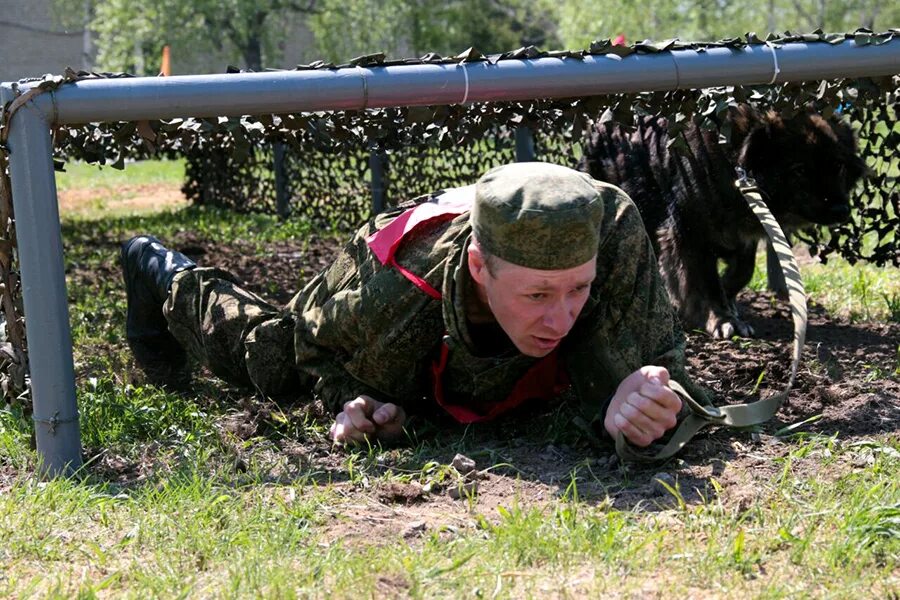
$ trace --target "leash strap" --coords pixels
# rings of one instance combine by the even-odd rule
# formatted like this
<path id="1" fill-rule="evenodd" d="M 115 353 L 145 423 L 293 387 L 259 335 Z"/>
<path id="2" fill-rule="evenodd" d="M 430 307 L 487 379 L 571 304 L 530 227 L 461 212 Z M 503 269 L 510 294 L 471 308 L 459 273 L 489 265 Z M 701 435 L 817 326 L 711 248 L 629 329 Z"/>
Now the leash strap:
<path id="1" fill-rule="evenodd" d="M 787 398 L 795 380 L 805 339 L 808 319 L 806 297 L 798 266 L 789 243 L 780 226 L 764 202 L 760 191 L 753 180 L 741 168 L 737 168 L 738 178 L 735 184 L 762 225 L 773 245 L 786 281 L 794 326 L 793 353 L 790 378 L 784 390 L 769 397 L 752 403 L 718 407 L 699 404 L 677 381 L 671 380 L 669 385 L 691 409 L 691 413 L 679 425 L 665 446 L 654 455 L 642 454 L 629 443 L 621 431 L 616 439 L 616 452 L 623 461 L 643 463 L 657 463 L 668 459 L 682 449 L 700 430 L 709 425 L 722 425 L 739 428 L 761 424 L 774 416 Z"/>

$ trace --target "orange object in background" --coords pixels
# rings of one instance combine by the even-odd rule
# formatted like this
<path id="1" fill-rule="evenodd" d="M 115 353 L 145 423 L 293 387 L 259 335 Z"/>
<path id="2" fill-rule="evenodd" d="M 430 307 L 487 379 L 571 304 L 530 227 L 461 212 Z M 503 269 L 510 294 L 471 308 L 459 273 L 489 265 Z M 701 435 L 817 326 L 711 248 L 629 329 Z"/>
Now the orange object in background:
<path id="1" fill-rule="evenodd" d="M 617 46 L 625 46 L 626 44 L 626 39 L 624 35 L 625 34 L 620 34 L 613 40 L 612 45 Z"/>
<path id="2" fill-rule="evenodd" d="M 160 76 L 171 76 L 170 55 L 170 45 L 164 45 L 162 52 L 162 60 L 160 72 Z"/>

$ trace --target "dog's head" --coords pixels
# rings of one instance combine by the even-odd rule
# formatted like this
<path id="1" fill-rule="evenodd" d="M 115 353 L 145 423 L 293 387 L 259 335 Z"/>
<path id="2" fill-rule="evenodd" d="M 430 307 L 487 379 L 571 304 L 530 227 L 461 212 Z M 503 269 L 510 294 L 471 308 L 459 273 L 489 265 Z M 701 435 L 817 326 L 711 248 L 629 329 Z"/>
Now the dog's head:
<path id="1" fill-rule="evenodd" d="M 773 213 L 785 227 L 802 227 L 811 223 L 823 225 L 837 224 L 848 219 L 850 214 L 850 192 L 865 172 L 865 162 L 858 156 L 856 139 L 850 127 L 845 123 L 837 120 L 829 122 L 817 114 L 810 112 L 800 113 L 789 119 L 783 119 L 777 114 L 770 111 L 753 124 L 741 147 L 739 162 L 756 180 L 758 185 L 768 196 L 767 200 Z"/>

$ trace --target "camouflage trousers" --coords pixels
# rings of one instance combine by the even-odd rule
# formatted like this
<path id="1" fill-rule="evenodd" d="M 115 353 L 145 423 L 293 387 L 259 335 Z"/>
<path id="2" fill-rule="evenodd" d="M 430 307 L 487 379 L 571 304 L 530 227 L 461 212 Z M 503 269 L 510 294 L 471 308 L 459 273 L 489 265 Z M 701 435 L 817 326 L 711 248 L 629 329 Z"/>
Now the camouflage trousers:
<path id="1" fill-rule="evenodd" d="M 261 393 L 270 396 L 295 394 L 311 388 L 311 382 L 297 370 L 294 349 L 295 320 L 288 310 L 278 308 L 239 286 L 233 275 L 221 269 L 200 267 L 177 274 L 172 283 L 171 290 L 163 310 L 168 322 L 169 330 L 193 360 L 206 366 L 217 376 L 230 383 L 241 386 L 251 386 Z"/>

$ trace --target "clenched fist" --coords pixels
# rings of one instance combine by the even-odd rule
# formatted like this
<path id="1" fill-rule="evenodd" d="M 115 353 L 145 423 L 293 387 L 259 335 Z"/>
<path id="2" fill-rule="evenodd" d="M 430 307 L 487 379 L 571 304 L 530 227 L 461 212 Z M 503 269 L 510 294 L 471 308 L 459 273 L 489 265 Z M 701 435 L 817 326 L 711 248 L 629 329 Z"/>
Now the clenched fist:
<path id="1" fill-rule="evenodd" d="M 641 447 L 646 447 L 677 424 L 677 417 L 682 407 L 682 402 L 678 395 L 668 386 L 669 374 L 665 367 L 653 366 L 644 366 L 627 377 L 621 382 L 608 408 L 604 421 L 604 425 L 608 433 L 615 439 L 620 430 L 631 443 Z"/>
<path id="2" fill-rule="evenodd" d="M 375 438 L 386 441 L 397 437 L 403 432 L 403 428 L 406 418 L 406 414 L 403 408 L 392 403 L 382 403 L 368 396 L 362 395 L 344 404 L 343 411 L 338 414 L 330 431 L 330 435 L 335 443 L 360 443 L 370 438 Z"/>

